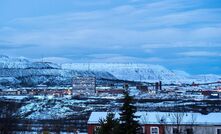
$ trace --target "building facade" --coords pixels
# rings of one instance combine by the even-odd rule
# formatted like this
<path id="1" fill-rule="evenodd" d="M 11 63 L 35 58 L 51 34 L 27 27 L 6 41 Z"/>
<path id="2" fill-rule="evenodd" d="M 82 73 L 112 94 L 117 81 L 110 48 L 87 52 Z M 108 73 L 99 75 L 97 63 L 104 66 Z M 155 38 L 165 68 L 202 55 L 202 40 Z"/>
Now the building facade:
<path id="1" fill-rule="evenodd" d="M 95 91 L 96 89 L 96 78 L 94 77 L 78 76 L 79 77 L 75 77 L 73 78 L 72 89 L 73 89 L 72 92 L 74 94 L 78 94 L 93 93 L 97 92 Z"/>
<path id="2" fill-rule="evenodd" d="M 186 134 L 221 134 L 221 113 L 210 113 L 206 115 L 204 115 L 200 113 L 194 113 L 162 112 L 138 112 L 135 114 L 139 117 L 138 119 L 140 124 L 142 128 L 143 134 L 181 134 L 179 133 Z M 107 112 L 92 112 L 90 117 L 88 121 L 88 134 L 92 134 L 95 132 L 97 127 L 99 127 L 99 120 L 102 119 L 106 118 Z M 119 113 L 117 112 L 113 114 L 115 114 L 115 118 L 119 118 Z"/>

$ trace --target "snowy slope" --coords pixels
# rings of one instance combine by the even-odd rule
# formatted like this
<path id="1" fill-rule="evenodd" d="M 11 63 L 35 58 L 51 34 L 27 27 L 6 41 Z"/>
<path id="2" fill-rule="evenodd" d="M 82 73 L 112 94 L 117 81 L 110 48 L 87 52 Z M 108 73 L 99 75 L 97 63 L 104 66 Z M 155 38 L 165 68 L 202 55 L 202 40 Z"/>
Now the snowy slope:
<path id="1" fill-rule="evenodd" d="M 192 83 L 193 81 L 198 82 L 205 82 L 218 81 L 221 76 L 217 75 L 196 75 L 198 76 L 191 75 L 183 71 L 175 70 L 173 71 L 159 65 L 143 64 L 128 64 L 100 63 L 92 63 L 88 64 L 82 63 L 74 63 L 70 64 L 62 64 L 62 68 L 65 69 L 71 69 L 85 71 L 83 70 L 102 71 L 106 71 L 114 75 L 116 78 L 126 80 L 134 80 L 149 81 L 149 82 L 153 81 L 157 81 L 161 80 L 165 83 L 172 83 L 170 82 L 177 83 Z"/>
<path id="2" fill-rule="evenodd" d="M 18 114 L 22 117 L 24 117 L 30 119 L 56 119 L 68 117 L 70 115 L 76 114 L 76 112 L 75 112 L 68 107 L 64 105 L 60 102 L 58 101 L 51 104 L 51 102 L 49 101 L 42 101 L 34 103 L 30 103 L 21 107 L 17 113 Z"/>
<path id="3" fill-rule="evenodd" d="M 23 69 L 31 68 L 34 69 L 44 69 L 61 68 L 61 67 L 54 63 L 48 62 L 32 62 L 30 61 L 26 58 L 22 57 L 14 58 L 2 55 L 0 55 L 0 69 L 4 68 L 8 68 Z"/>
<path id="4" fill-rule="evenodd" d="M 108 72 L 100 71 L 87 71 L 69 70 L 63 69 L 58 65 L 54 63 L 48 62 L 34 62 L 27 60 L 29 59 L 21 58 L 14 58 L 6 56 L 1 55 L 0 58 L 0 85 L 7 86 L 32 86 L 40 84 L 47 84 L 51 86 L 53 86 L 63 84 L 70 84 L 71 86 L 72 79 L 73 77 L 78 76 L 96 76 L 96 78 L 104 78 L 115 79 L 115 77 L 109 73 Z"/>
<path id="5" fill-rule="evenodd" d="M 221 80 L 221 76 L 220 75 L 210 74 L 205 74 L 203 75 L 198 75 L 192 76 L 194 80 L 195 78 L 197 82 L 198 81 L 203 83 L 204 82 L 214 82 L 219 80 L 220 81 Z"/>
<path id="6" fill-rule="evenodd" d="M 109 64 L 96 63 L 88 64 L 78 63 L 74 63 L 72 64 L 63 64 L 62 67 L 64 69 L 86 70 L 100 71 L 103 70 L 108 72 L 112 74 L 119 79 L 128 80 L 133 80 L 152 81 L 157 81 L 161 80 L 166 81 L 183 81 L 187 78 L 181 75 L 178 75 L 162 66 L 158 65 L 142 64 L 113 64 L 107 63 Z"/>
<path id="7" fill-rule="evenodd" d="M 19 84 L 21 82 L 14 77 L 0 77 L 0 83 L 4 85 L 17 84 Z"/>
<path id="8" fill-rule="evenodd" d="M 98 78 L 102 78 L 127 80 L 144 81 L 153 82 L 161 80 L 165 83 L 181 83 L 204 82 L 212 82 L 220 80 L 221 76 L 217 75 L 210 74 L 206 75 L 191 75 L 183 71 L 175 70 L 170 70 L 164 67 L 159 65 L 143 64 L 130 64 L 98 63 L 89 63 L 91 64 L 83 63 L 72 63 L 68 64 L 68 63 L 60 65 L 50 62 L 35 62 L 31 61 L 24 57 L 14 58 L 2 55 L 0 55 L 0 85 L 15 85 L 30 86 L 40 84 L 58 85 L 63 84 L 71 84 L 71 81 L 74 76 L 95 76 Z"/>
<path id="9" fill-rule="evenodd" d="M 4 55 L 0 55 L 0 68 L 26 68 L 28 67 L 30 63 L 27 59 L 23 58 L 12 58 Z"/>

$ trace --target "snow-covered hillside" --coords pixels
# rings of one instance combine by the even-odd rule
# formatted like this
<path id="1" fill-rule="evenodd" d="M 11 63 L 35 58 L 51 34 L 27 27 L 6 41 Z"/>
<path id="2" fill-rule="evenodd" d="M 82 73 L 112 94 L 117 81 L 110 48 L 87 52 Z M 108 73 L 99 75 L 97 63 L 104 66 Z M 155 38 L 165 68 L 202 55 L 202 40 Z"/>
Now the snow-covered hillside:
<path id="1" fill-rule="evenodd" d="M 106 71 L 114 75 L 116 78 L 126 80 L 134 80 L 149 81 L 149 82 L 153 81 L 157 81 L 161 80 L 165 83 L 169 83 L 173 82 L 178 83 L 190 83 L 194 81 L 200 82 L 217 81 L 221 76 L 215 75 L 214 74 L 215 78 L 211 75 L 205 75 L 193 76 L 183 71 L 173 71 L 159 65 L 143 64 L 128 64 L 100 63 L 92 63 L 88 64 L 82 63 L 74 63 L 70 64 L 63 64 L 62 67 L 64 69 L 71 69 L 85 71 L 85 70 L 100 71 Z"/>
<path id="2" fill-rule="evenodd" d="M 107 63 L 109 64 L 96 63 L 88 64 L 78 63 L 74 63 L 72 64 L 63 64 L 62 67 L 63 69 L 67 69 L 86 70 L 100 71 L 102 70 L 106 71 L 112 74 L 119 79 L 128 80 L 133 80 L 140 81 L 138 80 L 145 81 L 160 81 L 158 80 L 174 82 L 183 81 L 187 81 L 187 79 L 185 76 L 179 75 L 169 70 L 164 67 L 159 65 L 141 64 L 113 64 Z"/>
<path id="3" fill-rule="evenodd" d="M 196 75 L 191 77 L 197 81 L 202 82 L 214 82 L 220 80 L 221 80 L 221 76 L 220 75 L 210 74 L 206 74 L 202 75 Z"/>
<path id="4" fill-rule="evenodd" d="M 26 68 L 28 67 L 30 63 L 27 59 L 23 58 L 12 58 L 4 55 L 0 55 L 0 68 Z"/>
<path id="5" fill-rule="evenodd" d="M 70 115 L 77 114 L 77 112 L 73 112 L 75 111 L 71 109 L 67 106 L 62 104 L 66 101 L 59 101 L 51 100 L 53 101 L 47 100 L 43 100 L 38 102 L 33 102 L 23 106 L 18 110 L 17 114 L 22 117 L 30 119 L 56 119 L 68 117 Z M 56 102 L 51 102 L 54 101 Z"/>
<path id="6" fill-rule="evenodd" d="M 63 84 L 71 84 L 72 78 L 75 76 L 95 76 L 98 78 L 102 78 L 127 80 L 144 81 L 153 82 L 161 80 L 165 83 L 181 83 L 204 82 L 214 82 L 220 80 L 221 76 L 212 74 L 206 75 L 191 75 L 183 71 L 175 70 L 170 70 L 164 67 L 159 65 L 143 64 L 123 64 L 117 63 L 119 64 L 109 63 L 89 63 L 91 64 L 83 63 L 68 63 L 60 65 L 50 62 L 34 62 L 23 57 L 15 58 L 10 57 L 2 55 L 0 57 L 0 85 L 7 86 L 30 86 L 40 84 L 58 85 Z"/>
<path id="7" fill-rule="evenodd" d="M 57 68 L 57 69 L 61 68 L 61 67 L 54 63 L 48 62 L 32 62 L 30 61 L 26 58 L 22 57 L 14 58 L 3 55 L 0 55 L 0 69 L 5 68 L 23 69 L 31 68 L 34 69 L 50 69 L 54 68 L 53 69 Z"/>
<path id="8" fill-rule="evenodd" d="M 69 70 L 63 69 L 58 65 L 54 63 L 48 62 L 34 62 L 27 60 L 29 59 L 21 58 L 13 58 L 6 56 L 0 56 L 0 85 L 7 86 L 31 86 L 41 84 L 47 84 L 53 86 L 53 85 L 70 84 L 71 86 L 72 78 L 75 76 L 95 76 L 98 78 L 102 78 L 115 79 L 115 77 L 109 73 L 104 71 L 87 71 Z"/>

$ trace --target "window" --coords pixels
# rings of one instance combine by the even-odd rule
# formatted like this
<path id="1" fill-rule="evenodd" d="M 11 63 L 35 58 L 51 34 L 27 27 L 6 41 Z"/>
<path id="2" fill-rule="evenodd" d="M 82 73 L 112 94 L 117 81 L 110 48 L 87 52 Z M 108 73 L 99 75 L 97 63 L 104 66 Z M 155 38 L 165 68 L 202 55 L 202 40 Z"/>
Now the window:
<path id="1" fill-rule="evenodd" d="M 142 126 L 142 132 L 145 133 L 145 126 Z"/>
<path id="2" fill-rule="evenodd" d="M 173 128 L 173 134 L 178 134 L 178 132 L 179 132 L 177 128 Z"/>
<path id="3" fill-rule="evenodd" d="M 193 129 L 191 128 L 187 128 L 186 130 L 186 134 L 193 134 Z"/>
<path id="4" fill-rule="evenodd" d="M 141 126 L 143 127 L 140 127 L 139 132 L 139 134 L 145 134 L 145 126 Z"/>
<path id="5" fill-rule="evenodd" d="M 150 130 L 151 134 L 159 134 L 159 128 L 157 127 L 151 127 Z"/>
<path id="6" fill-rule="evenodd" d="M 221 134 L 221 128 L 219 128 L 218 130 L 217 128 L 216 134 Z"/>
<path id="7" fill-rule="evenodd" d="M 101 127 L 100 126 L 96 126 L 95 128 L 94 126 L 93 133 L 94 134 L 96 134 L 97 130 Z"/>

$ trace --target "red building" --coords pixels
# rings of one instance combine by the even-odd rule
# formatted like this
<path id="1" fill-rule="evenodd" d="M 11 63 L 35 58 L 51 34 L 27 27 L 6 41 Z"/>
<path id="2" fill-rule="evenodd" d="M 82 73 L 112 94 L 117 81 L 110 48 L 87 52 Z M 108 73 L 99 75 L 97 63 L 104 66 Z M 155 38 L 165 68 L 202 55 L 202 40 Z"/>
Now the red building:
<path id="1" fill-rule="evenodd" d="M 221 134 L 221 113 L 212 113 L 205 115 L 198 113 L 193 113 L 165 112 L 137 112 L 136 115 L 139 116 L 139 122 L 142 127 L 143 134 L 175 134 L 179 133 L 188 134 Z M 94 133 L 99 125 L 99 120 L 102 119 L 106 118 L 107 114 L 107 112 L 92 112 L 90 117 L 88 121 L 88 134 L 94 134 Z M 119 114 L 115 112 L 115 118 L 119 118 Z"/>

